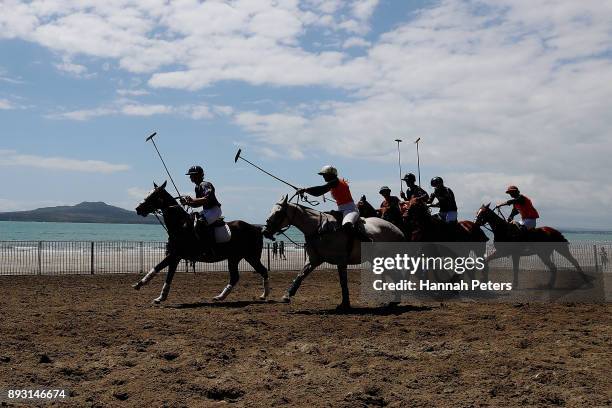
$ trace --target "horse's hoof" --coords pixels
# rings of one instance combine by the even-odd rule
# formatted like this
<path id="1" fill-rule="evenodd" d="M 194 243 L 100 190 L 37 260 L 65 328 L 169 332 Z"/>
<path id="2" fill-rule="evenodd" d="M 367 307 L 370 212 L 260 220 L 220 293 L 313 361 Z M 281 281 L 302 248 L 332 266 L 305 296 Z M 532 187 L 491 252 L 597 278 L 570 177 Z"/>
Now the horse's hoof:
<path id="1" fill-rule="evenodd" d="M 285 294 L 281 299 L 282 302 L 285 303 L 290 303 L 291 301 L 291 297 L 287 294 Z"/>
<path id="2" fill-rule="evenodd" d="M 400 303 L 399 301 L 391 301 L 393 302 L 389 302 L 386 306 L 388 308 L 392 308 L 397 307 L 401 304 Z"/>
<path id="3" fill-rule="evenodd" d="M 339 311 L 347 311 L 351 309 L 351 307 L 350 303 L 342 303 L 336 307 L 336 310 Z"/>
<path id="4" fill-rule="evenodd" d="M 158 304 L 162 303 L 165 299 L 159 298 L 155 298 L 152 303 L 154 304 Z"/>
<path id="5" fill-rule="evenodd" d="M 132 288 L 136 290 L 138 290 L 143 286 L 142 282 L 138 281 L 138 282 L 132 285 Z"/>

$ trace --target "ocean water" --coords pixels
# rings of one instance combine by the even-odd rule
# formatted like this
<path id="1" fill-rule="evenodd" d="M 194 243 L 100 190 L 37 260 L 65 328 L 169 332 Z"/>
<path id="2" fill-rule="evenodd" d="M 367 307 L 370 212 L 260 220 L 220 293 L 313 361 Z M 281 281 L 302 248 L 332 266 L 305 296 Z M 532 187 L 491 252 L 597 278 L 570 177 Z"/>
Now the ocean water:
<path id="1" fill-rule="evenodd" d="M 0 241 L 167 241 L 167 233 L 160 225 L 140 224 L 109 224 L 75 223 L 37 222 L 24 222 L 0 221 Z M 612 241 L 612 231 L 563 231 L 564 235 L 570 242 L 593 241 Z M 303 242 L 304 238 L 300 231 L 292 227 L 285 233 L 288 237 L 297 242 Z M 288 241 L 287 237 L 280 235 L 276 240 Z"/>
<path id="2" fill-rule="evenodd" d="M 160 242 L 167 240 L 167 233 L 161 225 L 147 224 L 115 224 L 81 223 L 37 222 L 26 222 L 0 221 L 0 241 L 146 241 Z M 285 234 L 297 242 L 303 242 L 304 238 L 300 231 L 291 227 Z M 287 237 L 280 235 L 277 240 L 288 241 Z"/>

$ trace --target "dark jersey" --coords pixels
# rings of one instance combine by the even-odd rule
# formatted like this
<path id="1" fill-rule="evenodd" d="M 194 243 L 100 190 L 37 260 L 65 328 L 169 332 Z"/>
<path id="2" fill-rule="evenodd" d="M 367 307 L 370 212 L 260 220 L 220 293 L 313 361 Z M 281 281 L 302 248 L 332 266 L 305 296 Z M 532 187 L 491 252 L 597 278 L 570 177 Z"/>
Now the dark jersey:
<path id="1" fill-rule="evenodd" d="M 436 188 L 429 198 L 428 203 L 432 203 L 436 197 L 438 200 L 438 205 L 440 212 L 457 211 L 457 207 L 453 191 L 449 188 L 444 186 Z"/>
<path id="2" fill-rule="evenodd" d="M 215 189 L 212 183 L 204 181 L 199 184 L 195 186 L 195 190 L 196 198 L 206 198 L 206 202 L 202 207 L 206 209 L 222 205 L 218 201 L 215 194 Z"/>
<path id="3" fill-rule="evenodd" d="M 428 193 L 423 189 L 419 186 L 415 184 L 414 186 L 408 186 L 407 185 L 405 194 L 406 200 L 407 201 L 408 201 L 413 198 L 425 196 L 426 199 L 430 198 L 429 197 Z"/>

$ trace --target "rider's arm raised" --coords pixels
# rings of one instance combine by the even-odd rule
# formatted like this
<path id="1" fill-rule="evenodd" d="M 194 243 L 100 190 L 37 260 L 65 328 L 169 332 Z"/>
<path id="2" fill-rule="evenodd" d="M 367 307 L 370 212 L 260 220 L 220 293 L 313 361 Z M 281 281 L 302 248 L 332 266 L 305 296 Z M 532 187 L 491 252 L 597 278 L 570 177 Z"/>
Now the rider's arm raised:
<path id="1" fill-rule="evenodd" d="M 306 189 L 305 190 L 306 193 L 311 195 L 314 196 L 321 196 L 328 192 L 334 187 L 338 184 L 339 180 L 338 179 L 334 179 L 324 185 L 311 187 Z"/>

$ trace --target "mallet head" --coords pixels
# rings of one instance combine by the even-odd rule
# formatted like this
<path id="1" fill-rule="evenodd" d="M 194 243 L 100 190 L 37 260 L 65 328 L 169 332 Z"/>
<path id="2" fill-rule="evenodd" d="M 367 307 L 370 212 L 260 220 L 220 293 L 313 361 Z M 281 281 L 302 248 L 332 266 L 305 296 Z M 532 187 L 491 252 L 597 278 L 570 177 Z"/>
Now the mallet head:
<path id="1" fill-rule="evenodd" d="M 241 151 L 241 149 L 238 149 L 237 153 L 236 153 L 234 161 L 237 162 L 237 161 L 240 157 Z"/>
<path id="2" fill-rule="evenodd" d="M 147 141 L 151 140 L 155 135 L 156 137 L 156 132 L 153 133 L 149 136 L 146 138 L 146 142 Z"/>

